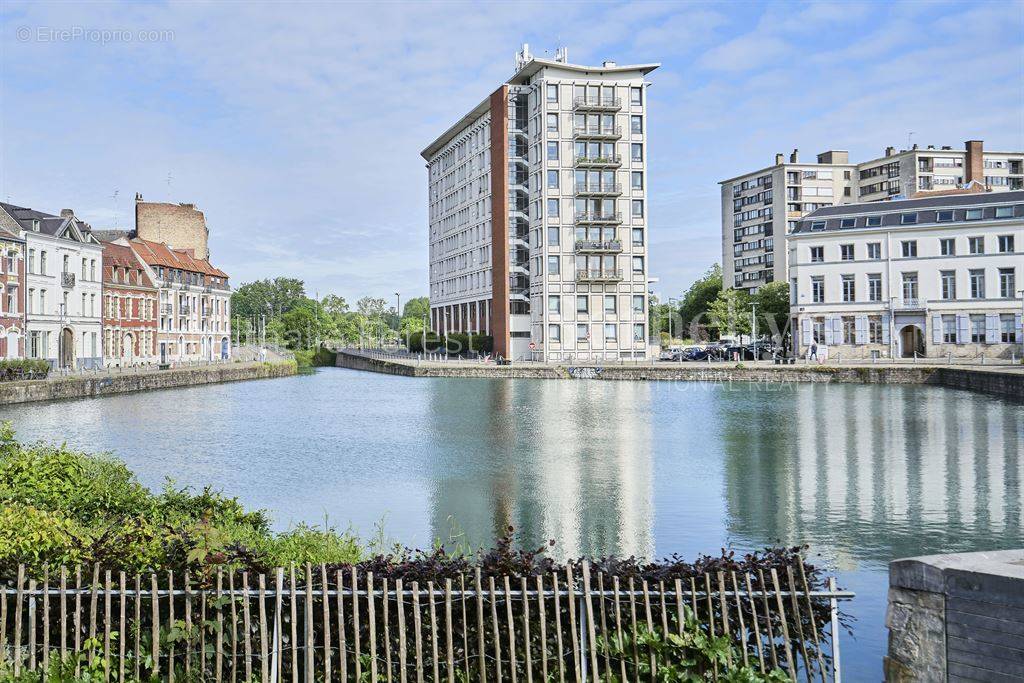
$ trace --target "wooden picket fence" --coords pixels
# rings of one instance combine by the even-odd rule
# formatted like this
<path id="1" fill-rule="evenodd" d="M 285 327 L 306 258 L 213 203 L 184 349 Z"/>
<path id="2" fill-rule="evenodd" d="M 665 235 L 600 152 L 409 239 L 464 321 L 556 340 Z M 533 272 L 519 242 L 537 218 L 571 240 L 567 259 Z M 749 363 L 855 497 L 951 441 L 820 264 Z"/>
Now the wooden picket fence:
<path id="1" fill-rule="evenodd" d="M 682 632 L 687 619 L 695 618 L 705 634 L 728 637 L 735 644 L 730 659 L 761 671 L 782 668 L 794 680 L 841 680 L 838 601 L 853 598 L 829 580 L 826 590 L 810 590 L 802 566 L 743 575 L 731 573 L 655 582 L 608 576 L 585 563 L 556 574 L 529 577 L 462 574 L 437 582 L 379 578 L 368 572 L 305 565 L 258 575 L 219 573 L 199 581 L 172 573 L 129 576 L 93 568 L 66 568 L 29 578 L 24 567 L 0 589 L 0 671 L 52 671 L 56 665 L 77 673 L 99 664 L 105 681 L 189 680 L 285 682 L 314 681 L 496 681 L 650 681 L 665 658 L 644 636 Z"/>

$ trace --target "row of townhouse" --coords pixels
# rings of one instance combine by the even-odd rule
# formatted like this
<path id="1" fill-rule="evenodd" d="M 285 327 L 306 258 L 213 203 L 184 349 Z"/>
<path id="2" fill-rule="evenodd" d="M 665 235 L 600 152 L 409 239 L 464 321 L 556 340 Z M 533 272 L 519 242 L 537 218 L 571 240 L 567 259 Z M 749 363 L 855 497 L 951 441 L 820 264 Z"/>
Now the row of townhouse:
<path id="1" fill-rule="evenodd" d="M 950 193 L 902 200 L 830 206 L 816 210 L 798 221 L 788 236 L 788 267 L 794 347 L 798 355 L 808 355 L 813 345 L 818 354 L 844 358 L 956 357 L 1021 358 L 1024 351 L 1024 190 L 1001 192 Z"/>
<path id="2" fill-rule="evenodd" d="M 55 368 L 92 369 L 101 367 L 227 359 L 230 355 L 230 289 L 227 275 L 196 254 L 196 247 L 176 248 L 140 237 L 138 231 L 95 232 L 68 208 L 55 215 L 0 202 L 0 358 L 46 359 Z"/>

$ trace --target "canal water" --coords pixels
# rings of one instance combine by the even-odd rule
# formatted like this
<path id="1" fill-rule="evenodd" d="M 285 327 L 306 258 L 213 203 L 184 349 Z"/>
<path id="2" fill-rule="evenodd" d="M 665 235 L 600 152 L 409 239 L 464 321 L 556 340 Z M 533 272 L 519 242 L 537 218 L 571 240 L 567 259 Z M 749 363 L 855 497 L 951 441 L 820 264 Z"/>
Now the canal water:
<path id="1" fill-rule="evenodd" d="M 1024 542 L 1021 481 L 1024 476 L 1024 405 L 939 387 L 791 384 L 771 387 L 743 384 L 405 378 L 330 368 L 306 376 L 0 408 L 0 419 L 12 421 L 21 440 L 62 440 L 80 449 L 111 452 L 125 461 L 148 486 L 159 487 L 169 477 L 179 485 L 216 486 L 249 506 L 269 509 L 280 529 L 299 522 L 329 523 L 372 535 L 381 524 L 388 537 L 415 548 L 440 540 L 482 546 L 511 524 L 533 545 L 553 538 L 561 556 L 617 554 L 655 558 L 675 553 L 688 557 L 730 546 L 740 552 L 776 542 L 808 544 L 858 598 L 845 608 L 856 617 L 854 637 L 843 640 L 844 666 L 849 680 L 879 680 L 885 644 L 886 564 L 890 559 L 929 553 L 1020 547 Z"/>

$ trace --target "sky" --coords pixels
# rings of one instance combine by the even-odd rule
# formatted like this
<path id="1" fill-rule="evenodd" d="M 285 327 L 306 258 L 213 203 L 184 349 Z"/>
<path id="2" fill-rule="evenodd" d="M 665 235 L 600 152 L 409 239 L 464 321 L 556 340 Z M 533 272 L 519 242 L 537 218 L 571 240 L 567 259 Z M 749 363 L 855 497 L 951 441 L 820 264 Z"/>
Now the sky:
<path id="1" fill-rule="evenodd" d="M 773 164 L 774 153 L 798 149 L 805 160 L 826 149 L 847 149 L 854 161 L 877 158 L 886 146 L 955 145 L 982 138 L 989 149 L 1024 150 L 1024 2 L 818 2 L 804 3 L 590 2 L 498 3 L 437 2 L 313 3 L 236 2 L 28 3 L 0 0 L 0 199 L 53 213 L 69 207 L 96 228 L 131 227 L 135 192 L 149 200 L 193 203 L 207 215 L 213 263 L 230 273 L 234 285 L 276 275 L 302 278 L 310 294 L 338 293 L 352 302 L 363 296 L 427 295 L 427 182 L 420 150 L 513 74 L 514 55 L 524 41 L 541 58 L 566 45 L 571 63 L 660 63 L 648 92 L 650 270 L 661 297 L 677 296 L 721 257 L 719 181 Z"/>

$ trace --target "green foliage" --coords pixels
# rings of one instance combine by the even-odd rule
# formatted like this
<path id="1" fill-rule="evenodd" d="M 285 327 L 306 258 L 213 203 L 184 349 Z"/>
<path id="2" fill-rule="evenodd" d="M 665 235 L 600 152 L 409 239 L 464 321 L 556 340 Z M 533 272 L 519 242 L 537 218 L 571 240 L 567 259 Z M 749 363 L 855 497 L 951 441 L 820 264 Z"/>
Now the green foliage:
<path id="1" fill-rule="evenodd" d="M 24 378 L 31 378 L 38 379 L 45 378 L 48 374 L 50 370 L 50 365 L 46 360 L 34 359 L 6 359 L 0 361 L 0 380 L 10 380 Z"/>
<path id="2" fill-rule="evenodd" d="M 709 307 L 709 326 L 717 329 L 720 335 L 738 335 L 749 334 L 751 329 L 751 297 L 745 291 L 729 288 L 722 291 Z"/>
<path id="3" fill-rule="evenodd" d="M 266 279 L 241 285 L 231 295 L 231 309 L 234 316 L 248 319 L 266 315 L 268 319 L 289 311 L 306 298 L 303 281 L 293 278 L 279 277 L 272 280 Z"/>
<path id="4" fill-rule="evenodd" d="M 413 353 L 419 353 L 424 351 L 424 334 L 421 332 L 413 332 L 408 337 L 408 350 Z M 426 335 L 426 352 L 433 353 L 440 351 L 442 347 L 442 338 L 435 332 L 428 332 Z"/>
<path id="5" fill-rule="evenodd" d="M 692 284 L 684 296 L 679 309 L 679 314 L 683 329 L 686 329 L 688 334 L 692 326 L 706 324 L 710 305 L 718 297 L 722 290 L 722 273 L 720 264 L 715 264 L 700 278 Z"/>
<path id="6" fill-rule="evenodd" d="M 781 336 L 789 319 L 790 307 L 790 295 L 788 283 L 782 281 L 775 281 L 759 287 L 753 298 L 757 306 L 758 334 L 770 334 L 774 336 Z"/>
<path id="7" fill-rule="evenodd" d="M 19 445 L 9 424 L 0 424 L 0 573 L 22 564 L 38 574 L 46 566 L 100 563 L 106 569 L 134 572 L 161 570 L 191 571 L 201 580 L 220 568 L 259 568 L 292 562 L 329 562 L 356 561 L 362 550 L 354 535 L 329 528 L 302 526 L 279 535 L 271 533 L 269 517 L 262 511 L 248 511 L 236 500 L 207 487 L 199 491 L 167 485 L 157 494 L 142 486 L 124 464 L 108 456 L 92 456 L 70 450 L 64 446 Z"/>
<path id="8" fill-rule="evenodd" d="M 429 301 L 429 297 L 416 297 L 408 299 L 403 307 L 402 314 L 402 319 L 422 319 L 424 316 L 429 317 L 430 312 Z"/>
<path id="9" fill-rule="evenodd" d="M 459 333 L 448 333 L 445 337 L 445 343 L 448 353 L 455 354 L 466 354 L 471 352 L 490 353 L 493 349 L 493 337 L 485 335 L 478 335 Z"/>

